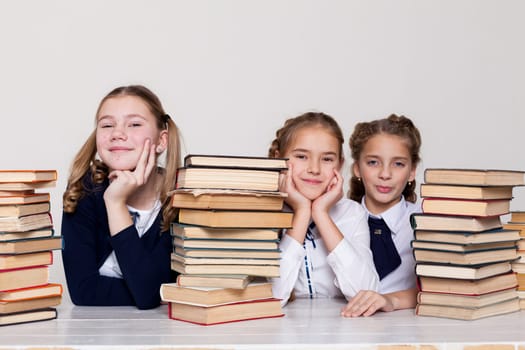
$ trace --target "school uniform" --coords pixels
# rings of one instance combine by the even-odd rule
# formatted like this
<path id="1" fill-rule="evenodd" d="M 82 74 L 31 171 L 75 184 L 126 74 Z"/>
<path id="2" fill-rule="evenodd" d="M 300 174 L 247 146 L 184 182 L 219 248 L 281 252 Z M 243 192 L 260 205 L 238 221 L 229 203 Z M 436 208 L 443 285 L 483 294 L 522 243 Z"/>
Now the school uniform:
<path id="1" fill-rule="evenodd" d="M 134 305 L 141 309 L 153 308 L 160 305 L 159 289 L 162 283 L 171 282 L 173 277 L 170 265 L 170 256 L 172 249 L 172 240 L 169 232 L 160 232 L 161 212 L 146 220 L 149 227 L 140 235 L 135 225 L 130 225 L 114 236 L 110 235 L 107 213 L 103 195 L 109 184 L 107 180 L 100 184 L 94 184 L 88 173 L 82 180 L 86 189 L 83 197 L 79 200 L 75 213 L 63 213 L 62 224 L 63 247 L 62 254 L 63 264 L 69 293 L 74 304 L 81 305 L 113 306 L 124 305 Z"/>
<path id="2" fill-rule="evenodd" d="M 378 216 L 371 214 L 366 207 L 364 196 L 361 203 L 370 217 L 375 218 L 382 218 L 388 228 L 391 232 L 392 240 L 399 256 L 401 262 L 399 266 L 382 278 L 380 280 L 379 293 L 384 294 L 408 289 L 416 287 L 415 261 L 411 245 L 414 236 L 410 221 L 410 214 L 417 212 L 421 212 L 420 204 L 408 202 L 402 196 L 401 201 Z M 374 235 L 373 229 L 369 235 Z"/>
<path id="3" fill-rule="evenodd" d="M 284 232 L 279 245 L 281 250 L 280 277 L 272 279 L 274 297 L 281 299 L 283 305 L 287 303 L 293 290 L 296 297 L 307 298 L 330 297 L 339 297 L 343 296 L 349 299 L 354 296 L 361 290 L 378 290 L 379 286 L 378 277 L 375 270 L 369 245 L 370 241 L 366 211 L 356 202 L 349 199 L 343 198 L 330 209 L 329 214 L 335 224 L 345 237 L 329 254 L 317 229 L 313 226 L 302 245 Z"/>

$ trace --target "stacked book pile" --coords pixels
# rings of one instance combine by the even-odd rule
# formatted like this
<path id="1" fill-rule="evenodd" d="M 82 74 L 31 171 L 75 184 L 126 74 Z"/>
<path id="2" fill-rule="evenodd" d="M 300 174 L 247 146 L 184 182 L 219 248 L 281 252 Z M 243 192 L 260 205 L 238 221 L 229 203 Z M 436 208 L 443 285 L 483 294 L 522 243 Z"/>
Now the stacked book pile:
<path id="1" fill-rule="evenodd" d="M 415 236 L 412 245 L 416 262 L 416 272 L 420 289 L 416 311 L 416 315 L 443 317 L 469 320 L 517 311 L 520 307 L 516 289 L 517 281 L 516 274 L 512 272 L 511 263 L 517 259 L 517 243 L 520 238 L 520 230 L 503 228 L 501 216 L 509 213 L 513 187 L 525 185 L 525 173 L 521 171 L 469 169 L 425 169 L 424 182 L 421 186 L 422 213 L 413 214 L 411 218 Z"/>
<path id="2" fill-rule="evenodd" d="M 169 304 L 169 318 L 206 325 L 251 319 L 282 316 L 280 301 L 273 298 L 271 285 L 266 278 L 279 276 L 280 251 L 278 247 L 279 229 L 291 227 L 293 213 L 283 211 L 285 194 L 279 192 L 280 173 L 286 169 L 286 160 L 256 157 L 202 155 L 187 155 L 184 160 L 184 166 L 178 170 L 176 189 L 171 194 L 172 205 L 179 210 L 178 220 L 170 225 L 174 246 L 171 265 L 172 270 L 179 272 L 177 283 L 161 285 L 161 299 Z"/>
<path id="3" fill-rule="evenodd" d="M 62 285 L 49 282 L 49 267 L 53 262 L 53 250 L 61 249 L 62 244 L 61 237 L 54 236 L 54 232 L 50 209 L 50 194 L 44 190 L 56 185 L 57 173 L 53 170 L 0 170 L 0 325 L 14 324 L 52 319 L 56 318 L 57 314 L 55 307 L 61 303 Z"/>
<path id="4" fill-rule="evenodd" d="M 525 211 L 512 211 L 509 221 L 502 226 L 505 228 L 511 230 L 518 230 L 520 233 L 520 239 L 517 245 L 519 259 L 512 263 L 512 270 L 516 273 L 518 281 L 518 297 L 519 295 L 521 309 L 525 309 Z"/>

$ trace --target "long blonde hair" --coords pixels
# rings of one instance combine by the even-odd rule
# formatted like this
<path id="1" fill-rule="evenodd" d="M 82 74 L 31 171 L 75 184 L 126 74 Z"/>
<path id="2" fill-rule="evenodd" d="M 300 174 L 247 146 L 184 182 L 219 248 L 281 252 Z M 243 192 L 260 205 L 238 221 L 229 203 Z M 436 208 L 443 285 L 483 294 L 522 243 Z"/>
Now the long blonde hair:
<path id="1" fill-rule="evenodd" d="M 162 214 L 162 231 L 167 231 L 171 222 L 176 217 L 176 209 L 171 207 L 167 193 L 174 188 L 177 170 L 181 165 L 180 144 L 180 136 L 178 128 L 174 121 L 166 114 L 158 97 L 149 89 L 141 85 L 130 85 L 115 88 L 102 99 L 97 109 L 96 116 L 97 116 L 104 102 L 110 98 L 124 96 L 132 96 L 140 98 L 147 106 L 156 119 L 159 130 L 168 130 L 168 142 L 164 171 L 164 179 L 159 189 L 160 200 L 163 204 Z M 101 161 L 96 158 L 96 128 L 90 135 L 75 157 L 70 170 L 67 187 L 63 195 L 63 210 L 67 213 L 74 213 L 78 203 L 88 189 L 84 188 L 83 179 L 87 173 L 91 172 L 92 182 L 99 185 L 108 177 L 108 167 Z"/>

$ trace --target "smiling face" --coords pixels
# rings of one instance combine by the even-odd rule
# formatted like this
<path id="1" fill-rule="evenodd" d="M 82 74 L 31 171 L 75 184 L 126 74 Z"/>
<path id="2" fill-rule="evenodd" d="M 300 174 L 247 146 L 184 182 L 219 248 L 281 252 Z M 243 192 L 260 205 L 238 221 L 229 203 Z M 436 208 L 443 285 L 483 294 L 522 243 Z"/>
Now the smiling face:
<path id="1" fill-rule="evenodd" d="M 400 201 L 402 193 L 408 181 L 414 181 L 416 168 L 412 163 L 409 150 L 405 141 L 399 136 L 381 133 L 374 136 L 369 139 L 364 146 L 359 159 L 353 166 L 354 174 L 362 180 L 366 192 L 365 203 L 369 211 L 373 214 L 380 214 L 393 206 Z"/>
<path id="2" fill-rule="evenodd" d="M 157 146 L 157 153 L 161 152 L 165 149 L 167 141 L 167 131 L 158 128 L 156 119 L 146 104 L 138 97 L 126 95 L 108 98 L 101 106 L 97 116 L 96 139 L 97 151 L 102 161 L 108 166 L 110 170 L 133 170 L 136 166 L 144 145 L 146 139 L 150 139 L 152 143 Z"/>
<path id="3" fill-rule="evenodd" d="M 321 126 L 312 126 L 299 129 L 288 146 L 283 156 L 289 158 L 288 162 L 292 165 L 293 171 L 292 178 L 298 191 L 304 196 L 310 200 L 314 200 L 324 194 L 333 178 L 334 178 L 334 169 L 339 170 L 342 164 L 341 154 L 339 153 L 340 145 L 337 138 L 327 129 Z"/>

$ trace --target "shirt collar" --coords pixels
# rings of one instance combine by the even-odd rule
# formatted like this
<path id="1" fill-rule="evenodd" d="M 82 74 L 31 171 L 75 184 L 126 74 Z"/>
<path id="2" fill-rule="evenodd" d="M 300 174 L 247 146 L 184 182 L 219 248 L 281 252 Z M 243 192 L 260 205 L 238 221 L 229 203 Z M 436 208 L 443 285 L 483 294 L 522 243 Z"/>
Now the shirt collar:
<path id="1" fill-rule="evenodd" d="M 404 197 L 402 195 L 400 201 L 395 205 L 379 215 L 375 215 L 371 213 L 366 206 L 365 201 L 365 196 L 362 197 L 361 203 L 363 207 L 366 211 L 368 215 L 374 218 L 382 218 L 393 234 L 400 232 L 402 225 L 401 218 L 402 218 L 407 207 L 407 203 Z"/>

